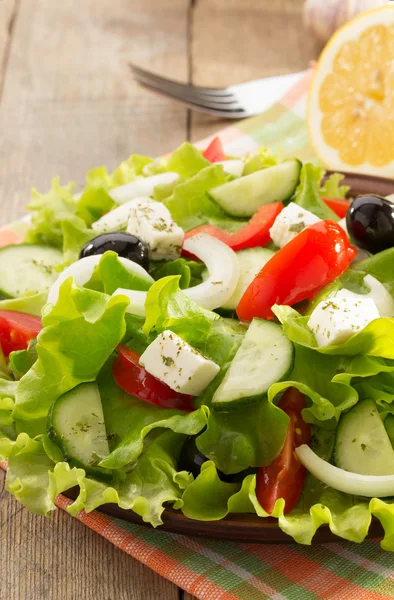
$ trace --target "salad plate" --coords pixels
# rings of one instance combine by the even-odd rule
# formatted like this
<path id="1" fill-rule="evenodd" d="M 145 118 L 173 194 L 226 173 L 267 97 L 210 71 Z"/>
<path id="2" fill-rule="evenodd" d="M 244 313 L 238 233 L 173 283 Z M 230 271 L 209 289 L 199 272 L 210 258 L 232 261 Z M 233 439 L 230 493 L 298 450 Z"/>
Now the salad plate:
<path id="1" fill-rule="evenodd" d="M 164 512 L 162 517 L 163 523 L 159 528 L 169 532 L 184 535 L 245 543 L 294 543 L 294 540 L 280 529 L 277 519 L 269 518 L 262 519 L 256 515 L 246 514 L 242 515 L 234 514 L 227 515 L 224 519 L 216 521 L 202 522 L 185 517 L 182 513 L 169 507 Z M 349 186 L 349 196 L 355 196 L 373 193 L 385 197 L 391 195 L 394 189 L 394 182 L 389 179 L 347 172 L 342 184 Z M 125 510 L 114 504 L 107 504 L 98 508 L 99 512 L 134 523 L 144 526 L 151 527 L 141 517 L 131 510 Z M 324 525 L 317 530 L 313 539 L 313 543 L 339 542 L 339 538 L 331 532 L 328 526 Z M 378 519 L 373 518 L 368 533 L 369 538 L 381 538 L 384 532 Z M 79 493 L 76 488 L 65 494 L 70 498 L 75 499 Z M 328 175 L 333 173 L 328 170 Z"/>
<path id="2" fill-rule="evenodd" d="M 0 460 L 8 460 L 6 489 L 33 512 L 47 516 L 54 508 L 58 493 L 73 498 L 69 513 L 95 510 L 176 533 L 245 542 L 310 542 L 344 539 L 360 543 L 366 536 L 383 536 L 382 547 L 394 551 L 394 227 L 393 181 L 355 174 L 326 173 L 320 166 L 274 156 L 266 147 L 242 157 L 226 156 L 217 137 L 204 152 L 187 143 L 162 160 L 133 155 L 110 174 L 103 166 L 88 172 L 82 193 L 54 179 L 49 193 L 32 192 L 31 217 L 14 237 L 5 231 L 0 254 Z"/>

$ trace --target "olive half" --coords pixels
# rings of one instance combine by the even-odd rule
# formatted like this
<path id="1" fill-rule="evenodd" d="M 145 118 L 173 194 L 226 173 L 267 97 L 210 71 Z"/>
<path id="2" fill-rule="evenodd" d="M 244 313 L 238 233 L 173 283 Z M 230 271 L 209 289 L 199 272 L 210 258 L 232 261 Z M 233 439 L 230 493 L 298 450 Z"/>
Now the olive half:
<path id="1" fill-rule="evenodd" d="M 109 232 L 97 236 L 84 245 L 80 253 L 80 258 L 95 255 L 103 254 L 107 251 L 114 251 L 120 256 L 128 259 L 147 269 L 149 265 L 149 249 L 146 243 L 135 236 L 124 232 Z"/>
<path id="2" fill-rule="evenodd" d="M 347 230 L 357 246 L 366 250 L 373 254 L 394 246 L 394 204 L 388 200 L 379 196 L 373 195 L 364 195 L 356 198 L 352 203 L 347 213 L 346 220 Z"/>

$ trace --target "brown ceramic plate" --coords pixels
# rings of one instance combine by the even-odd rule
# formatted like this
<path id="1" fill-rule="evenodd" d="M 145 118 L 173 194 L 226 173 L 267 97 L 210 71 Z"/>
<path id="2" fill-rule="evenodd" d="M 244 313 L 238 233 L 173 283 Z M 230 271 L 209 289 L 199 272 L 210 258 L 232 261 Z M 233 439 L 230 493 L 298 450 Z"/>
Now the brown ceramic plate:
<path id="1" fill-rule="evenodd" d="M 162 530 L 190 536 L 205 537 L 238 542 L 261 543 L 294 543 L 293 539 L 283 532 L 279 527 L 275 518 L 261 518 L 251 514 L 232 514 L 219 521 L 204 522 L 189 519 L 179 511 L 169 508 L 164 511 Z M 349 195 L 354 196 L 371 193 L 382 196 L 387 196 L 394 193 L 394 180 L 350 173 L 347 173 L 343 183 L 351 187 Z M 130 510 L 124 510 L 113 504 L 108 504 L 97 509 L 102 512 L 131 522 L 150 527 L 140 517 Z M 314 537 L 314 543 L 335 541 L 337 542 L 341 539 L 332 534 L 327 526 L 322 526 Z M 379 521 L 373 517 L 368 537 L 382 537 L 383 531 Z M 76 497 L 76 490 L 69 490 L 70 497 Z"/>

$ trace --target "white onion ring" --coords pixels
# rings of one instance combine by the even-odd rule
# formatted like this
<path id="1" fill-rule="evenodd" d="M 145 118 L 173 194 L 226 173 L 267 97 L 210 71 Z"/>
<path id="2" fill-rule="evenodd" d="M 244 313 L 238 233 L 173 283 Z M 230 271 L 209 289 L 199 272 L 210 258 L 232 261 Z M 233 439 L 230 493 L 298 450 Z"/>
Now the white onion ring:
<path id="1" fill-rule="evenodd" d="M 345 493 L 367 497 L 386 497 L 394 495 L 394 475 L 374 476 L 357 474 L 340 469 L 318 457 L 308 445 L 304 444 L 295 450 L 296 455 L 307 470 L 318 479 L 332 488 Z"/>
<path id="2" fill-rule="evenodd" d="M 123 204 L 129 201 L 142 196 L 152 196 L 155 186 L 162 184 L 170 184 L 177 180 L 179 177 L 178 173 L 172 172 L 167 172 L 147 177 L 141 177 L 127 184 L 111 189 L 108 193 L 113 200 L 118 204 Z"/>
<path id="3" fill-rule="evenodd" d="M 191 299 L 204 308 L 211 310 L 218 308 L 225 304 L 232 295 L 238 283 L 240 274 L 240 268 L 238 260 L 233 250 L 223 242 L 205 233 L 199 233 L 184 241 L 184 248 L 205 263 L 209 274 L 208 278 L 200 284 L 182 291 Z M 140 316 L 145 316 L 145 304 L 147 292 L 128 290 L 120 288 L 115 291 L 113 295 L 127 295 L 131 301 L 127 311 Z"/>
<path id="4" fill-rule="evenodd" d="M 57 303 L 60 288 L 64 281 L 71 277 L 72 277 L 77 284 L 81 286 L 85 285 L 91 278 L 95 268 L 100 261 L 103 255 L 92 255 L 81 259 L 72 264 L 61 273 L 51 287 L 48 294 L 47 301 L 53 305 Z M 149 275 L 145 269 L 138 264 L 124 257 L 118 257 L 119 260 L 130 272 L 145 278 L 150 282 L 154 282 L 153 278 Z"/>

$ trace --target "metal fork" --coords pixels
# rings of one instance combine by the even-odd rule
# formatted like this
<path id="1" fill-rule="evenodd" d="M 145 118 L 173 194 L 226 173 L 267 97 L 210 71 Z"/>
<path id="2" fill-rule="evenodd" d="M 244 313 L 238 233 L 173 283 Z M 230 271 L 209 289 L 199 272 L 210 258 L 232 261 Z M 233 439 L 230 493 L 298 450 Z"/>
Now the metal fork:
<path id="1" fill-rule="evenodd" d="M 212 88 L 180 83 L 160 76 L 132 64 L 130 64 L 135 80 L 144 87 L 169 97 L 195 110 L 230 119 L 239 119 L 249 117 L 261 113 L 278 100 L 296 83 L 310 71 L 304 71 L 290 74 L 279 77 L 268 77 L 222 88 Z"/>

